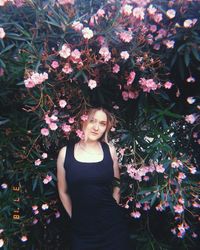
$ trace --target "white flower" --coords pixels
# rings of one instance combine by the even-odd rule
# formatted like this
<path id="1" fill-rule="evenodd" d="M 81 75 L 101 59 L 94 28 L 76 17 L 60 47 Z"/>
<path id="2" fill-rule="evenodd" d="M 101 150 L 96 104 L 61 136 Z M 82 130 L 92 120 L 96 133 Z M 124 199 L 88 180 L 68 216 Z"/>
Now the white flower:
<path id="1" fill-rule="evenodd" d="M 2 239 L 0 239 L 0 246 L 1 248 L 4 244 L 4 240 Z"/>
<path id="2" fill-rule="evenodd" d="M 85 39 L 89 39 L 93 37 L 93 32 L 90 28 L 86 27 L 88 28 L 83 28 L 82 31 L 83 36 Z"/>
<path id="3" fill-rule="evenodd" d="M 88 87 L 90 87 L 90 89 L 94 89 L 97 85 L 97 82 L 94 80 L 90 79 L 88 83 Z"/>
<path id="4" fill-rule="evenodd" d="M 49 207 L 47 203 L 46 203 L 42 205 L 42 209 L 45 210 L 47 210 Z"/>

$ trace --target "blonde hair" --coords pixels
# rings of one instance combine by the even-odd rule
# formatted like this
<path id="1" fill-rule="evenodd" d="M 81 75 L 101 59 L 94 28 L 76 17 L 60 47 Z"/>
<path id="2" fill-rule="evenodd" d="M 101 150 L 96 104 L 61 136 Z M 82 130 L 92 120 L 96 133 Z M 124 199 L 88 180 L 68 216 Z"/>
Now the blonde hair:
<path id="1" fill-rule="evenodd" d="M 89 109 L 85 111 L 82 115 L 87 115 L 88 117 L 87 121 L 86 122 L 98 111 L 102 111 L 106 114 L 107 118 L 107 123 L 106 130 L 102 136 L 99 140 L 102 141 L 106 141 L 104 142 L 108 143 L 109 133 L 110 129 L 114 126 L 116 125 L 116 119 L 114 115 L 112 114 L 107 110 L 103 108 L 89 108 Z M 82 128 L 84 124 L 84 123 L 82 120 L 81 125 Z"/>

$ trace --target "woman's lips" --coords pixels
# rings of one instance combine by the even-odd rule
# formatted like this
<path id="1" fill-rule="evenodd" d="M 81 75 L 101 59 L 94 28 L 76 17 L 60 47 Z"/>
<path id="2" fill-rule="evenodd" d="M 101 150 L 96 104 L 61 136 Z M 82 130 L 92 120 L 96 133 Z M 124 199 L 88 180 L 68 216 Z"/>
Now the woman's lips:
<path id="1" fill-rule="evenodd" d="M 99 134 L 95 132 L 91 132 L 92 134 L 97 135 Z"/>

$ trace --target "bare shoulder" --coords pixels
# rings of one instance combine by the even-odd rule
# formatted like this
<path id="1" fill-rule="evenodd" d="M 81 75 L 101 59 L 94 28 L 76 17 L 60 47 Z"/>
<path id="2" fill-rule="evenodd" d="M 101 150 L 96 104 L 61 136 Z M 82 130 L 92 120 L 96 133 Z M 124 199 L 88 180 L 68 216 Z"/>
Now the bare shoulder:
<path id="1" fill-rule="evenodd" d="M 108 144 L 110 151 L 111 155 L 113 159 L 117 159 L 117 154 L 115 146 L 111 143 L 108 143 Z"/>
<path id="2" fill-rule="evenodd" d="M 58 155 L 57 162 L 57 163 L 64 163 L 66 153 L 67 147 L 65 146 L 61 148 Z M 57 164 L 59 165 L 61 164 Z"/>

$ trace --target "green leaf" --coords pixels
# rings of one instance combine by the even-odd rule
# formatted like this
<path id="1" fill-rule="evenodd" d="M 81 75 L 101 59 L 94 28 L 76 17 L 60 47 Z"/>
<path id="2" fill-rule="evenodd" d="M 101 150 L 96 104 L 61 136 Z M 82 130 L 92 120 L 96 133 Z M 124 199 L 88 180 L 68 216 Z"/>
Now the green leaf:
<path id="1" fill-rule="evenodd" d="M 188 67 L 190 63 L 190 54 L 188 48 L 186 51 L 185 49 L 184 57 L 184 61 L 186 66 Z"/>
<path id="2" fill-rule="evenodd" d="M 154 193 L 154 197 L 153 195 L 150 205 L 153 206 L 157 198 L 157 193 Z"/>
<path id="3" fill-rule="evenodd" d="M 4 49 L 0 52 L 0 56 L 1 55 L 15 46 L 16 45 L 13 44 L 9 45 Z"/>
<path id="4" fill-rule="evenodd" d="M 150 200 L 154 197 L 155 194 L 153 193 L 150 194 L 138 201 L 141 203 L 143 203 Z"/>
<path id="5" fill-rule="evenodd" d="M 36 177 L 33 183 L 32 191 L 33 190 L 34 191 L 35 190 L 38 183 L 38 177 Z"/>
<path id="6" fill-rule="evenodd" d="M 192 47 L 192 52 L 195 58 L 199 61 L 200 61 L 200 54 L 197 49 L 193 48 Z"/>
<path id="7" fill-rule="evenodd" d="M 136 194 L 140 195 L 145 194 L 145 193 L 159 190 L 160 186 L 161 185 L 156 185 L 158 186 L 154 186 L 147 188 L 140 189 L 142 190 Z"/>

